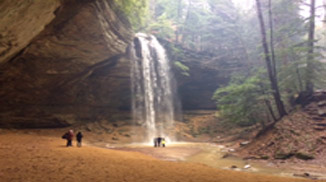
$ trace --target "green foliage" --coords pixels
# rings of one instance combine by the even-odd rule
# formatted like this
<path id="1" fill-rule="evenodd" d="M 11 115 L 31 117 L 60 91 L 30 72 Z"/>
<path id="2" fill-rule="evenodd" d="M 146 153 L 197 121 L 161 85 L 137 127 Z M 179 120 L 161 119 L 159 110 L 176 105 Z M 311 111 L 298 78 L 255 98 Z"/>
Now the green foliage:
<path id="1" fill-rule="evenodd" d="M 247 47 L 252 47 L 252 50 L 256 50 L 258 32 L 255 30 L 255 26 L 248 25 L 248 21 L 256 18 L 251 14 L 244 16 L 234 7 L 232 1 L 226 0 L 177 0 L 173 1 L 169 0 L 156 0 L 153 4 L 151 10 L 151 19 L 146 29 L 146 31 L 156 35 L 158 37 L 180 44 L 185 48 L 197 51 L 203 51 L 216 54 L 220 57 L 225 57 L 231 61 L 229 62 L 247 62 L 252 56 Z"/>
<path id="2" fill-rule="evenodd" d="M 190 76 L 190 72 L 189 74 L 190 68 L 180 61 L 178 60 L 184 60 L 185 58 L 184 52 L 182 48 L 181 47 L 177 47 L 173 44 L 168 44 L 164 47 L 166 47 L 168 52 L 169 52 L 170 56 L 170 60 L 172 60 L 174 69 L 179 73 L 182 75 L 186 76 Z"/>
<path id="3" fill-rule="evenodd" d="M 166 18 L 170 19 L 171 20 L 176 20 L 178 16 L 178 0 L 173 1 L 169 0 L 158 0 L 155 2 L 154 17 L 168 16 Z M 184 5 L 181 0 L 182 5 L 181 3 L 180 6 L 182 6 Z"/>
<path id="4" fill-rule="evenodd" d="M 166 14 L 161 15 L 163 16 L 158 17 L 156 21 L 150 24 L 147 29 L 148 29 L 148 31 L 156 35 L 157 37 L 165 39 L 169 39 L 168 40 L 172 38 L 174 34 L 173 26 L 173 22 L 169 19 L 168 19 Z"/>
<path id="5" fill-rule="evenodd" d="M 146 26 L 146 31 L 156 35 L 158 37 L 169 40 L 172 40 L 176 30 L 176 26 L 178 25 L 178 7 L 181 7 L 182 4 L 178 4 L 179 2 L 182 3 L 182 1 L 161 0 L 157 0 L 153 5 L 152 11 L 151 14 L 151 19 L 148 23 L 147 28 Z"/>
<path id="6" fill-rule="evenodd" d="M 240 77 L 234 77 L 228 86 L 221 88 L 217 89 L 212 98 L 216 101 L 218 108 L 220 112 L 220 116 L 225 120 L 236 123 L 240 125 L 250 125 L 254 124 L 258 122 L 263 122 L 266 118 L 266 111 L 265 100 L 269 100 L 271 91 L 267 90 L 268 86 L 267 81 L 262 76 L 262 72 L 259 72 L 257 75 L 246 78 Z"/>
<path id="7" fill-rule="evenodd" d="M 314 89 L 325 89 L 326 87 L 326 79 L 325 81 L 326 75 L 326 63 L 324 62 L 319 61 L 319 59 L 315 59 L 312 64 L 313 64 L 313 68 L 312 70 L 314 75 L 313 80 L 313 82 L 316 88 Z"/>
<path id="8" fill-rule="evenodd" d="M 145 24 L 148 18 L 148 12 L 149 4 L 149 0 L 114 0 L 115 4 L 117 5 L 120 10 L 122 10 L 127 17 L 132 26 L 134 30 L 138 30 L 142 28 Z"/>
<path id="9" fill-rule="evenodd" d="M 175 61 L 174 64 L 181 72 L 182 75 L 186 76 L 190 76 L 189 71 L 189 67 L 188 67 L 180 62 L 179 61 Z"/>

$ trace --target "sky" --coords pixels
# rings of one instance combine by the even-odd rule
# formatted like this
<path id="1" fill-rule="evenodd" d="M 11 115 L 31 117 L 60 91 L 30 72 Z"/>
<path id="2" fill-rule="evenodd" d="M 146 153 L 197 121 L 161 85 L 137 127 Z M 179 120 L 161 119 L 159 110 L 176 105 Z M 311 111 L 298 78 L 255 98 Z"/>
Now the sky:
<path id="1" fill-rule="evenodd" d="M 254 4 L 255 0 L 232 0 L 234 4 L 238 7 L 243 8 L 241 9 L 247 10 L 251 8 Z"/>
<path id="2" fill-rule="evenodd" d="M 240 8 L 244 10 L 248 10 L 255 6 L 255 0 L 232 0 L 235 5 Z M 322 24 L 322 20 L 324 16 L 323 16 L 325 12 L 324 13 L 324 8 L 318 8 L 316 11 L 316 16 L 317 14 L 316 21 L 317 25 L 321 25 Z M 308 6 L 302 5 L 301 9 L 302 8 L 303 9 L 301 13 L 302 16 L 306 18 L 309 17 L 310 11 L 309 13 L 309 8 Z M 316 0 L 316 7 L 319 7 L 323 5 L 323 0 Z M 310 0 L 304 0 L 307 2 L 305 3 L 310 3 Z"/>

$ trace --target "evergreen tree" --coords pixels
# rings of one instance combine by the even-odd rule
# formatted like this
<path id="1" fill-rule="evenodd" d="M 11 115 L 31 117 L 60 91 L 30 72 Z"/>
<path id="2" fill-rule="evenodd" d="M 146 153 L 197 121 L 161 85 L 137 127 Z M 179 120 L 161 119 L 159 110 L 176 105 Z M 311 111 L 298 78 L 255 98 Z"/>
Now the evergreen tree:
<path id="1" fill-rule="evenodd" d="M 219 89 L 214 93 L 213 98 L 216 101 L 221 117 L 228 121 L 233 122 L 239 125 L 251 125 L 259 123 L 264 127 L 270 121 L 275 121 L 276 117 L 273 111 L 271 102 L 272 96 L 272 91 L 269 86 L 268 79 L 263 75 L 267 74 L 263 71 L 257 71 L 255 75 L 245 78 L 241 76 L 235 76 L 230 82 L 228 86 Z"/>

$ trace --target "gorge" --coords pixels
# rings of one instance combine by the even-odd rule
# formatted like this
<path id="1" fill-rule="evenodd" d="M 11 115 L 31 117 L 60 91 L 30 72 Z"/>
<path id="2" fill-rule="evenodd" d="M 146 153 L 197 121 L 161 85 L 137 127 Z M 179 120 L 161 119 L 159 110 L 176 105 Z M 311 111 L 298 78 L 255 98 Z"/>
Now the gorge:
<path id="1" fill-rule="evenodd" d="M 132 105 L 130 82 L 130 62 L 126 51 L 128 46 L 132 41 L 134 35 L 128 22 L 124 17 L 116 13 L 115 5 L 110 1 L 84 1 L 80 2 L 70 0 L 55 3 L 39 2 L 25 2 L 20 5 L 20 9 L 15 9 L 19 4 L 13 1 L 0 4 L 2 8 L 15 15 L 11 16 L 4 11 L 0 21 L 17 22 L 17 24 L 1 24 L 2 37 L 0 41 L 2 46 L 1 53 L 1 76 L 0 81 L 2 86 L 0 93 L 1 98 L 0 123 L 1 127 L 31 128 L 68 126 L 76 123 L 96 121 L 103 119 L 114 120 L 131 120 L 131 114 L 120 114 L 131 111 Z M 222 66 L 227 70 L 229 66 L 220 61 L 221 65 L 212 65 L 216 63 L 213 57 L 195 55 L 190 51 L 185 51 L 184 64 L 191 68 L 188 76 L 181 75 L 172 63 L 171 69 L 177 77 L 181 100 L 181 105 L 192 110 L 205 109 L 214 109 L 215 105 L 210 97 L 218 85 L 214 84 L 216 79 L 226 83 L 228 79 L 224 73 Z M 25 22 L 29 23 L 25 19 L 30 17 L 30 21 L 40 20 L 40 24 L 32 24 L 40 32 L 36 34 L 33 28 L 21 29 Z M 53 11 L 45 11 L 46 16 L 35 17 L 31 12 L 43 13 L 45 5 L 51 7 Z M 206 70 L 207 75 L 200 75 L 201 70 Z M 193 88 L 194 84 L 200 85 L 197 90 Z M 19 21 L 23 23 L 18 25 Z M 221 71 L 217 70 L 218 66 Z"/>
<path id="2" fill-rule="evenodd" d="M 326 23 L 320 22 L 315 25 L 315 17 L 326 17 L 326 2 L 319 0 L 302 1 L 248 0 L 248 5 L 233 3 L 239 0 L 30 0 L 1 0 L 0 8 L 0 181 L 175 181 L 240 181 L 308 181 L 312 179 L 326 180 L 326 96 L 325 33 Z M 83 133 L 83 146 L 66 147 L 60 137 L 69 130 Z M 164 147 L 153 147 L 153 138 L 164 137 L 167 143 Z M 311 7 L 310 18 L 300 16 L 301 6 Z M 283 112 L 279 111 L 278 103 L 284 103 Z M 315 7 L 314 1 L 325 6 Z M 313 9 L 318 9 L 315 15 Z"/>

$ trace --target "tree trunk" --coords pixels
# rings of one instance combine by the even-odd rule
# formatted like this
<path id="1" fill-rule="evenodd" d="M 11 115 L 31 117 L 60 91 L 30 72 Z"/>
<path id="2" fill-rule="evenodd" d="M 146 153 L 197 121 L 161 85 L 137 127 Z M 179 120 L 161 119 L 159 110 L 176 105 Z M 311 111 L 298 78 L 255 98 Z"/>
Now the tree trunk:
<path id="1" fill-rule="evenodd" d="M 177 25 L 175 33 L 175 41 L 177 45 L 179 42 L 179 35 L 181 30 L 180 29 L 182 13 L 182 0 L 178 0 L 177 3 L 178 3 L 177 12 Z"/>
<path id="2" fill-rule="evenodd" d="M 273 33 L 273 22 L 272 9 L 272 5 L 271 0 L 268 1 L 269 15 L 269 19 L 270 35 L 270 43 L 272 59 L 271 58 L 272 63 L 271 63 L 273 70 L 272 70 L 276 80 L 277 80 L 276 63 L 274 47 L 274 43 L 272 42 L 274 42 Z"/>
<path id="3" fill-rule="evenodd" d="M 298 66 L 296 66 L 296 74 L 298 79 L 299 85 L 299 89 L 301 93 L 303 90 L 303 85 L 300 73 Z"/>
<path id="4" fill-rule="evenodd" d="M 278 121 L 277 120 L 277 117 L 275 115 L 273 110 L 272 105 L 268 99 L 264 98 L 264 102 L 269 112 L 269 115 L 272 117 L 273 121 L 274 122 Z M 261 93 L 264 95 L 266 95 L 265 89 L 263 85 L 261 84 L 259 85 L 261 89 Z"/>
<path id="5" fill-rule="evenodd" d="M 281 118 L 287 114 L 285 110 L 285 108 L 283 102 L 282 102 L 278 86 L 276 77 L 273 73 L 273 70 L 270 57 L 267 41 L 266 36 L 265 26 L 263 17 L 261 9 L 261 5 L 259 0 L 256 0 L 257 9 L 258 17 L 260 25 L 262 40 L 262 45 L 264 50 L 265 60 L 267 68 L 270 81 L 272 90 L 273 90 L 273 95 L 279 114 L 280 118 Z"/>
<path id="6" fill-rule="evenodd" d="M 325 28 L 326 28 L 326 0 L 323 1 L 324 11 L 324 20 L 323 20 Z M 326 29 L 324 30 L 326 31 Z M 326 33 L 326 32 L 325 32 L 325 33 Z"/>
<path id="7" fill-rule="evenodd" d="M 190 14 L 192 3 L 192 2 L 193 1 L 189 0 L 188 5 L 186 16 L 184 21 L 183 26 L 187 26 L 185 25 L 189 22 L 188 21 Z M 181 42 L 183 46 L 184 44 L 184 43 L 188 35 L 185 32 L 184 27 L 181 32 L 182 37 Z"/>
<path id="8" fill-rule="evenodd" d="M 277 120 L 277 119 L 273 111 L 270 101 L 268 99 L 264 99 L 264 101 L 271 116 L 274 122 L 278 121 Z"/>
<path id="9" fill-rule="evenodd" d="M 326 45 L 326 0 L 323 1 L 324 11 L 324 16 L 323 23 L 323 27 L 324 33 L 323 31 L 324 35 L 324 44 L 322 45 Z M 323 51 L 324 55 L 325 58 L 326 58 L 326 51 Z M 324 59 L 325 61 L 326 59 Z"/>
<path id="10" fill-rule="evenodd" d="M 295 68 L 296 70 L 296 74 L 298 81 L 299 93 L 303 92 L 304 91 L 303 84 L 299 68 L 299 65 L 294 66 L 297 68 Z M 296 58 L 293 48 L 291 48 L 291 54 L 290 58 L 291 56 L 291 61 L 294 62 L 295 62 L 297 58 Z"/>
<path id="11" fill-rule="evenodd" d="M 157 17 L 155 15 L 156 1 L 157 0 L 150 0 L 149 3 L 149 10 L 150 16 L 155 18 L 155 21 Z"/>
<path id="12" fill-rule="evenodd" d="M 311 95 L 313 92 L 314 85 L 312 80 L 313 78 L 313 63 L 314 55 L 313 57 L 314 49 L 314 42 L 315 24 L 315 0 L 311 0 L 310 9 L 310 17 L 309 26 L 308 45 L 307 66 L 306 73 L 306 90 L 307 94 Z"/>

